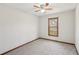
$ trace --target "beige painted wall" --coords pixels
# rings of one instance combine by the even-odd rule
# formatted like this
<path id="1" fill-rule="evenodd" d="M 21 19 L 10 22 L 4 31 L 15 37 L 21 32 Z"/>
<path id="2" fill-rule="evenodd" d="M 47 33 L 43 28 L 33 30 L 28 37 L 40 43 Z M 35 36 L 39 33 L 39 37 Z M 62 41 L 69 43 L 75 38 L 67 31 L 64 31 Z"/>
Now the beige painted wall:
<path id="1" fill-rule="evenodd" d="M 75 42 L 78 53 L 79 53 L 79 3 L 76 8 L 76 14 L 75 12 L 76 17 L 75 26 L 75 38 L 76 42 Z"/>
<path id="2" fill-rule="evenodd" d="M 49 15 L 43 16 L 40 17 L 40 26 L 39 24 L 40 28 L 39 27 L 40 32 L 39 30 L 40 35 L 39 36 L 44 38 L 48 38 L 48 39 L 61 41 L 71 43 L 75 43 L 75 29 L 74 31 L 75 21 L 74 23 L 75 19 L 75 10 L 69 10 L 71 11 L 67 11 L 59 13 Z M 58 19 L 59 23 L 59 37 L 48 36 L 48 18 L 50 18 L 51 17 L 59 17 L 59 21 Z"/>
<path id="3" fill-rule="evenodd" d="M 27 13 L 25 13 L 21 11 L 14 9 L 4 6 L 1 6 L 0 4 L 0 54 L 7 51 L 20 45 L 26 43 L 35 39 L 38 37 L 38 31 L 37 33 L 38 29 L 38 27 L 37 29 L 38 25 L 38 17 L 31 15 Z"/>

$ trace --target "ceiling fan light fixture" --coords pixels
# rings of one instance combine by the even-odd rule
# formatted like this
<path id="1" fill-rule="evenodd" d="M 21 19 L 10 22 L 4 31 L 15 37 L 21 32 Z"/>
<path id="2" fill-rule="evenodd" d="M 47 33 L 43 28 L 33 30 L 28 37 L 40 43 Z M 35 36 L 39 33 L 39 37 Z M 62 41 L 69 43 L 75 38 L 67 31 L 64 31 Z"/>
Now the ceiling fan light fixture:
<path id="1" fill-rule="evenodd" d="M 46 11 L 43 9 L 42 8 L 41 13 L 44 13 Z"/>
<path id="2" fill-rule="evenodd" d="M 52 10 L 52 8 L 49 3 L 39 3 L 40 4 L 34 5 L 35 8 L 36 8 L 36 11 L 35 12 L 41 12 L 41 13 L 44 13 L 50 10 Z M 37 9 L 38 9 L 38 10 Z"/>

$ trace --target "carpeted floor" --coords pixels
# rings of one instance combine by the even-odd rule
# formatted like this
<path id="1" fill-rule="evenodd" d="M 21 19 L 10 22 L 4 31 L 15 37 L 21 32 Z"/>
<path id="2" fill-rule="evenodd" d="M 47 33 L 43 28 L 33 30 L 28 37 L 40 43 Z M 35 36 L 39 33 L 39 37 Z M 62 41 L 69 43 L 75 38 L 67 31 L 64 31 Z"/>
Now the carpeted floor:
<path id="1" fill-rule="evenodd" d="M 52 41 L 43 39 L 40 39 L 36 40 L 21 47 L 10 52 L 4 55 L 77 55 L 76 49 L 75 49 L 74 45 L 67 44 L 63 43 L 57 42 Z"/>

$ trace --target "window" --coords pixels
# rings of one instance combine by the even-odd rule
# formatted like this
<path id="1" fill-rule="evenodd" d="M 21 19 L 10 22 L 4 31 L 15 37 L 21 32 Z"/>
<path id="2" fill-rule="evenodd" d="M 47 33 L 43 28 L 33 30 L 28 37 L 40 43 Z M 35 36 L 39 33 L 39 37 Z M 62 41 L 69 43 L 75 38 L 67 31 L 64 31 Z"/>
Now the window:
<path id="1" fill-rule="evenodd" d="M 50 36 L 54 36 L 58 37 L 58 17 L 53 17 L 55 18 L 48 18 L 48 35 Z"/>

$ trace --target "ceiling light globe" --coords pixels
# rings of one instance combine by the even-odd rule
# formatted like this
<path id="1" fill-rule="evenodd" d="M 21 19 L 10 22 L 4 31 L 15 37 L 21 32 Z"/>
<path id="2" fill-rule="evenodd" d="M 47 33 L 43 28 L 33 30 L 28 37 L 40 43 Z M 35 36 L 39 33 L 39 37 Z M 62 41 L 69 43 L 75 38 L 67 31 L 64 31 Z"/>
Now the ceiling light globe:
<path id="1" fill-rule="evenodd" d="M 40 11 L 43 13 L 46 11 L 43 9 Z"/>

